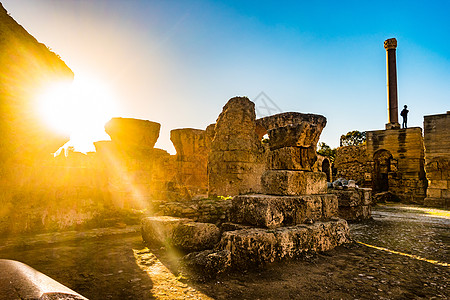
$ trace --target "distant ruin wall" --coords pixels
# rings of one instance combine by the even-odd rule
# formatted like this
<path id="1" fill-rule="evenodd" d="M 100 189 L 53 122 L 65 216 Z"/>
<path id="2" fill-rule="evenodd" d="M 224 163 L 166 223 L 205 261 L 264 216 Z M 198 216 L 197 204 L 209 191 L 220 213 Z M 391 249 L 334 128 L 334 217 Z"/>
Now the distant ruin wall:
<path id="1" fill-rule="evenodd" d="M 415 128 L 383 130 L 367 132 L 367 155 L 370 160 L 372 172 L 372 185 L 374 193 L 380 192 L 388 190 L 393 193 L 404 202 L 409 203 L 423 204 L 426 193 L 427 182 L 426 182 L 424 166 L 424 146 L 421 128 L 415 127 Z"/>
<path id="2" fill-rule="evenodd" d="M 336 157 L 335 156 L 334 166 L 337 171 L 336 178 L 344 178 L 348 180 L 352 179 L 356 181 L 359 186 L 371 186 L 371 175 L 372 171 L 368 163 L 370 159 L 367 155 L 367 149 L 366 145 L 359 145 L 357 146 L 349 146 L 341 147 L 337 148 Z"/>
<path id="3" fill-rule="evenodd" d="M 425 155 L 425 168 L 428 181 L 427 196 L 424 201 L 425 205 L 430 206 L 448 208 L 450 207 L 450 194 L 449 190 L 450 186 L 450 111 L 445 114 L 424 116 L 424 133 Z"/>
<path id="4" fill-rule="evenodd" d="M 170 136 L 172 142 L 176 150 L 176 178 L 178 182 L 186 187 L 192 196 L 207 195 L 208 187 L 208 180 L 207 169 L 208 155 L 211 148 L 211 137 L 207 135 L 206 131 L 197 129 L 187 128 L 177 129 L 171 131 Z"/>

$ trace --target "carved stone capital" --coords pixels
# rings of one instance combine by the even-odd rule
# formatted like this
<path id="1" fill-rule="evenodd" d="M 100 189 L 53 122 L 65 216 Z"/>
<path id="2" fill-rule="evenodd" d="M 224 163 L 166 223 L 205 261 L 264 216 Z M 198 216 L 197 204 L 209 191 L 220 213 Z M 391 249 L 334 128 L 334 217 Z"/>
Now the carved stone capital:
<path id="1" fill-rule="evenodd" d="M 397 40 L 395 38 L 391 38 L 384 41 L 384 48 L 387 50 L 392 49 L 396 49 L 397 45 Z"/>

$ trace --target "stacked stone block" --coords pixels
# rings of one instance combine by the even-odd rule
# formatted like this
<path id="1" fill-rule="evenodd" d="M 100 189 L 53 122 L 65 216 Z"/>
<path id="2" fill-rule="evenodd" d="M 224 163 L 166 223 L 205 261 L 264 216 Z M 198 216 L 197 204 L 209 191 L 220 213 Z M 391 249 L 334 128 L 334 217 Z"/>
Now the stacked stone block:
<path id="1" fill-rule="evenodd" d="M 242 194 L 249 183 L 248 178 L 242 183 L 236 175 L 241 174 L 241 180 L 249 174 L 228 172 L 227 170 L 240 167 L 245 162 L 240 162 L 235 158 L 244 158 L 248 163 L 257 156 L 256 140 L 261 144 L 255 134 L 254 105 L 245 98 L 233 98 L 225 107 L 216 125 L 209 162 L 209 188 L 213 193 L 234 191 L 238 195 L 233 197 L 229 211 L 229 222 L 220 223 L 222 234 L 219 242 L 207 250 L 188 254 L 184 259 L 184 264 L 202 272 L 219 273 L 231 268 L 242 268 L 288 258 L 294 258 L 308 251 L 326 251 L 349 241 L 349 229 L 346 221 L 338 218 L 338 200 L 336 195 L 326 193 L 326 174 L 319 172 L 313 172 L 313 166 L 316 160 L 315 148 L 321 132 L 326 122 L 324 116 L 289 113 L 272 116 L 258 123 L 260 127 L 264 125 L 268 129 L 270 150 L 268 154 L 267 164 L 263 166 L 266 171 L 259 173 L 260 185 L 265 194 Z M 182 244 L 190 244 L 208 232 L 209 237 L 214 237 L 217 230 L 204 225 L 194 226 L 191 220 L 178 219 L 163 217 L 154 217 L 143 220 L 143 237 L 148 242 L 164 243 L 189 251 L 194 247 L 186 247 Z M 179 242 L 176 233 L 187 225 L 189 229 L 183 229 L 187 241 Z M 254 132 L 242 135 L 235 134 L 245 132 L 250 128 Z M 183 211 L 178 217 L 185 216 Z M 224 173 L 217 173 L 221 169 Z M 237 145 L 240 150 L 234 149 Z"/>
<path id="2" fill-rule="evenodd" d="M 371 218 L 372 192 L 371 188 L 364 188 L 350 187 L 346 189 L 331 189 L 330 192 L 338 197 L 338 209 L 339 217 L 344 219 L 348 221 L 358 221 L 367 219 Z"/>
<path id="3" fill-rule="evenodd" d="M 268 163 L 268 170 L 263 174 L 262 179 L 263 190 L 266 194 L 292 196 L 301 195 L 321 194 L 326 192 L 326 174 L 321 172 L 313 172 L 313 167 L 316 160 L 316 147 L 322 128 L 313 123 L 304 121 L 294 124 L 288 124 L 284 126 L 270 129 L 268 130 L 270 149 Z"/>
<path id="4" fill-rule="evenodd" d="M 245 97 L 236 97 L 229 100 L 218 118 L 213 131 L 214 135 L 211 146 L 211 151 L 208 158 L 208 183 L 209 189 L 208 194 L 211 196 L 233 196 L 241 194 L 260 192 L 261 190 L 260 176 L 265 171 L 265 150 L 261 142 L 256 133 L 255 115 L 255 104 Z"/>
<path id="5" fill-rule="evenodd" d="M 338 201 L 336 195 L 326 194 L 326 173 L 312 171 L 316 159 L 315 150 L 317 142 L 326 119 L 322 116 L 315 116 L 307 121 L 301 118 L 283 118 L 277 115 L 272 117 L 272 121 L 266 118 L 265 123 L 268 129 L 270 152 L 268 153 L 267 170 L 262 176 L 261 181 L 264 194 L 244 195 L 235 196 L 232 201 L 231 221 L 238 224 L 229 228 L 244 226 L 244 228 L 225 232 L 217 249 L 230 251 L 232 264 L 239 266 L 251 263 L 259 264 L 288 257 L 292 258 L 308 251 L 326 251 L 348 241 L 348 227 L 346 221 L 338 219 Z M 288 113 L 283 116 L 293 117 L 293 113 Z M 313 120 L 321 120 L 317 125 Z M 277 128 L 275 124 L 283 125 Z"/>

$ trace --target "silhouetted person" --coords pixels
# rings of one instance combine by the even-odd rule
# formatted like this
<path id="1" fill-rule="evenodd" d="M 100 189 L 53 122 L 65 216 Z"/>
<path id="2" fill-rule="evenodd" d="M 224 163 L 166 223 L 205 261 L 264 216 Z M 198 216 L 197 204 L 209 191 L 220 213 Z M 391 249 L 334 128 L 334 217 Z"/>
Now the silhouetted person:
<path id="1" fill-rule="evenodd" d="M 404 105 L 404 109 L 401 111 L 400 115 L 402 116 L 403 120 L 402 124 L 402 128 L 407 128 L 407 115 L 409 111 L 408 109 L 407 111 L 407 105 Z"/>

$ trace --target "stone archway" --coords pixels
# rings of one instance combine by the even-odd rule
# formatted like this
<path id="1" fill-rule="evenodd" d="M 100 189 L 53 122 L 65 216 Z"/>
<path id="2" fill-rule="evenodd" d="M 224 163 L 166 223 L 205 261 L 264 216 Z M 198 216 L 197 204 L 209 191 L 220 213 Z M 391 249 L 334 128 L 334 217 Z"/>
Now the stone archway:
<path id="1" fill-rule="evenodd" d="M 373 179 L 372 183 L 374 192 L 381 192 L 389 190 L 389 172 L 391 172 L 391 161 L 393 158 L 392 154 L 387 150 L 382 149 L 375 152 L 373 158 L 374 164 L 373 175 Z"/>

